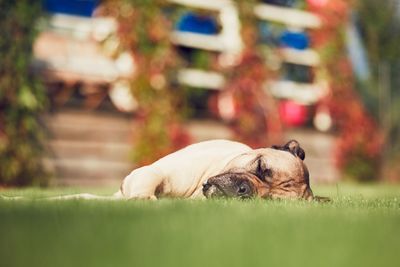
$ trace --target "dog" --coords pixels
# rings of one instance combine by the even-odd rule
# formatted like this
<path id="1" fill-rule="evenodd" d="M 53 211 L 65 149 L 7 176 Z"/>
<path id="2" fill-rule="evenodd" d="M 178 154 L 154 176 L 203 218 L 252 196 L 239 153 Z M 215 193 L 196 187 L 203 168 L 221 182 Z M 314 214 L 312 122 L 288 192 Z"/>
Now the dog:
<path id="1" fill-rule="evenodd" d="M 168 155 L 149 165 L 133 170 L 123 181 L 119 192 L 114 196 L 127 199 L 151 199 L 155 200 L 162 197 L 197 198 L 231 197 L 238 198 L 250 198 L 254 197 L 275 199 L 282 198 L 289 198 L 310 200 L 314 199 L 313 193 L 310 187 L 308 169 L 304 163 L 305 153 L 297 141 L 291 140 L 283 146 L 273 146 L 269 148 L 252 149 L 247 145 L 237 142 L 225 140 L 212 140 L 194 144 Z"/>
<path id="2" fill-rule="evenodd" d="M 112 196 L 107 197 L 88 194 L 79 194 L 53 197 L 48 199 L 143 199 L 156 200 L 163 197 L 203 199 L 224 197 L 229 198 L 253 198 L 280 199 L 284 198 L 325 201 L 329 201 L 328 198 L 314 196 L 309 183 L 309 171 L 304 163 L 305 153 L 296 140 L 292 140 L 282 146 L 273 146 L 269 148 L 253 149 L 243 143 L 225 140 L 211 140 L 194 144 L 168 155 L 147 166 L 140 167 L 134 170 L 127 176 L 123 180 L 119 191 Z M 14 199 L 19 197 L 10 197 Z"/>

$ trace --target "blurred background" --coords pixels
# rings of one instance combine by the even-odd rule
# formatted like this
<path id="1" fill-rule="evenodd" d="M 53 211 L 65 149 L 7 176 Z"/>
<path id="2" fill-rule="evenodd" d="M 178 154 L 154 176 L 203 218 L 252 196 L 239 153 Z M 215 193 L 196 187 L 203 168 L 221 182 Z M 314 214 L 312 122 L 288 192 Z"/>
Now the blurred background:
<path id="1" fill-rule="evenodd" d="M 116 185 L 135 167 L 149 163 L 175 150 L 194 142 L 218 138 L 237 140 L 255 147 L 264 147 L 283 143 L 289 139 L 297 139 L 304 148 L 313 183 L 335 183 L 340 180 L 400 182 L 400 93 L 400 1 L 396 0 L 226 0 L 103 0 L 22 0 L 16 1 L 0 0 L 0 30 L 4 33 L 0 39 L 0 186 L 53 185 L 91 186 Z"/>

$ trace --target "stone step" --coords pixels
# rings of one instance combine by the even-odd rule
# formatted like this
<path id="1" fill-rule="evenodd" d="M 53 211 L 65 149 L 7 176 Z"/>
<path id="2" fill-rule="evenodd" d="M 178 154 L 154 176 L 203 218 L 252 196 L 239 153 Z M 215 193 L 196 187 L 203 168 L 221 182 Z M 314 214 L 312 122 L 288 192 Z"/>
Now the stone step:
<path id="1" fill-rule="evenodd" d="M 225 125 L 220 122 L 212 120 L 199 120 L 193 121 L 193 120 L 188 122 L 184 125 L 189 132 L 192 137 L 194 142 L 198 142 L 213 139 L 232 139 L 233 133 L 231 129 Z"/>
<path id="2" fill-rule="evenodd" d="M 306 152 L 306 159 L 310 154 L 314 157 L 330 158 L 334 149 L 334 143 L 335 138 L 334 135 L 318 132 L 314 130 L 299 130 L 290 130 L 285 134 L 286 140 L 294 139 L 299 142 Z"/>
<path id="3" fill-rule="evenodd" d="M 62 110 L 44 117 L 51 136 L 48 145 L 50 153 L 47 161 L 54 171 L 56 178 L 54 183 L 60 185 L 86 185 L 91 186 L 117 184 L 134 168 L 134 164 L 130 162 L 129 155 L 133 148 L 131 141 L 136 124 L 132 115 L 128 116 L 120 113 L 102 112 L 88 112 L 81 110 Z M 298 140 L 307 153 L 305 161 L 309 169 L 312 182 L 333 182 L 339 178 L 339 174 L 333 163 L 332 152 L 334 148 L 334 136 L 310 130 L 288 130 L 285 136 L 286 140 L 294 139 Z M 233 135 L 229 127 L 215 120 L 191 120 L 185 126 L 193 138 L 193 142 L 215 139 L 231 139 Z"/>
<path id="4" fill-rule="evenodd" d="M 323 133 L 308 129 L 294 129 L 288 131 L 285 135 L 285 139 L 288 140 L 294 139 L 298 141 L 305 151 L 306 155 L 305 162 L 309 169 L 311 182 L 325 182 L 330 183 L 338 180 L 340 176 L 339 172 L 335 166 L 333 155 L 335 140 L 335 135 Z"/>
<path id="5" fill-rule="evenodd" d="M 130 163 L 129 156 L 132 150 L 132 145 L 128 143 L 105 142 L 91 141 L 72 140 L 53 139 L 48 142 L 48 146 L 50 153 L 50 155 L 56 159 L 100 159 L 104 161 L 121 162 Z"/>
<path id="6" fill-rule="evenodd" d="M 95 141 L 101 143 L 107 142 L 124 143 L 129 144 L 132 138 L 132 133 L 135 127 L 133 118 L 116 113 L 115 114 L 71 111 L 61 111 L 44 117 L 52 140 L 76 140 L 84 142 L 91 142 Z"/>
<path id="7" fill-rule="evenodd" d="M 307 166 L 309 170 L 311 183 L 315 183 L 313 182 L 320 183 L 322 182 L 327 183 L 331 183 L 337 181 L 339 177 L 339 173 L 334 164 L 332 160 L 328 158 L 322 158 L 310 157 L 305 159 L 305 163 Z"/>
<path id="8" fill-rule="evenodd" d="M 114 112 L 90 111 L 74 109 L 61 109 L 57 111 L 47 114 L 46 114 L 45 118 L 49 123 L 61 125 L 63 124 L 80 125 L 88 127 L 114 127 L 112 128 L 125 127 L 134 120 L 132 115 Z"/>
<path id="9" fill-rule="evenodd" d="M 82 180 L 91 180 L 95 181 L 100 180 L 120 181 L 133 170 L 134 164 L 100 160 L 96 158 L 87 158 L 67 159 L 63 158 L 58 159 L 52 158 L 46 160 L 46 164 L 54 171 L 56 178 L 55 184 L 63 184 L 67 182 L 75 180 L 77 185 Z"/>

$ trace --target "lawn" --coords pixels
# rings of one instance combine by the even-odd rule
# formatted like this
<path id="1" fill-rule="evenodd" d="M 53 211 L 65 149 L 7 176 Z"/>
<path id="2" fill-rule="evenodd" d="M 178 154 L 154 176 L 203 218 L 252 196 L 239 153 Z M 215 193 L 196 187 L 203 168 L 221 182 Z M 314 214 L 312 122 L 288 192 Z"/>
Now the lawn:
<path id="1" fill-rule="evenodd" d="M 30 199 L 16 201 L 0 200 L 0 267 L 25 266 L 51 267 L 72 266 L 270 266 L 400 266 L 400 186 L 339 184 L 339 185 L 314 187 L 315 193 L 332 197 L 332 203 L 314 203 L 298 201 L 234 200 L 212 200 L 202 201 L 165 199 L 158 201 L 90 201 L 86 200 L 54 201 L 43 201 L 40 197 L 83 191 L 79 189 L 50 189 L 2 190 L 0 194 L 9 196 L 22 195 Z M 86 190 L 103 194 L 112 193 L 112 188 Z"/>

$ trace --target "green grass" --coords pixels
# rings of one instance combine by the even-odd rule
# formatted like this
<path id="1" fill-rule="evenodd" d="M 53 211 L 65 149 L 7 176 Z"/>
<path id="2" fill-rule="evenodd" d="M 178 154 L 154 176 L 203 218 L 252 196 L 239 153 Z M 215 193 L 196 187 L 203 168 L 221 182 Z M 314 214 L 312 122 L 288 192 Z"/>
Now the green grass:
<path id="1" fill-rule="evenodd" d="M 0 191 L 0 194 L 9 196 L 22 195 L 31 200 L 8 201 L 0 200 L 0 266 L 10 267 L 15 266 L 168 266 L 400 266 L 400 186 L 380 185 L 357 185 L 346 184 L 337 186 L 314 187 L 314 193 L 333 197 L 333 203 L 313 203 L 297 201 L 233 200 L 215 200 L 199 201 L 166 199 L 159 201 L 87 201 L 83 200 L 61 201 L 42 201 L 40 197 L 83 191 L 79 189 L 58 189 L 44 190 L 36 189 Z M 114 192 L 108 188 L 88 190 L 96 193 L 105 194 Z"/>

